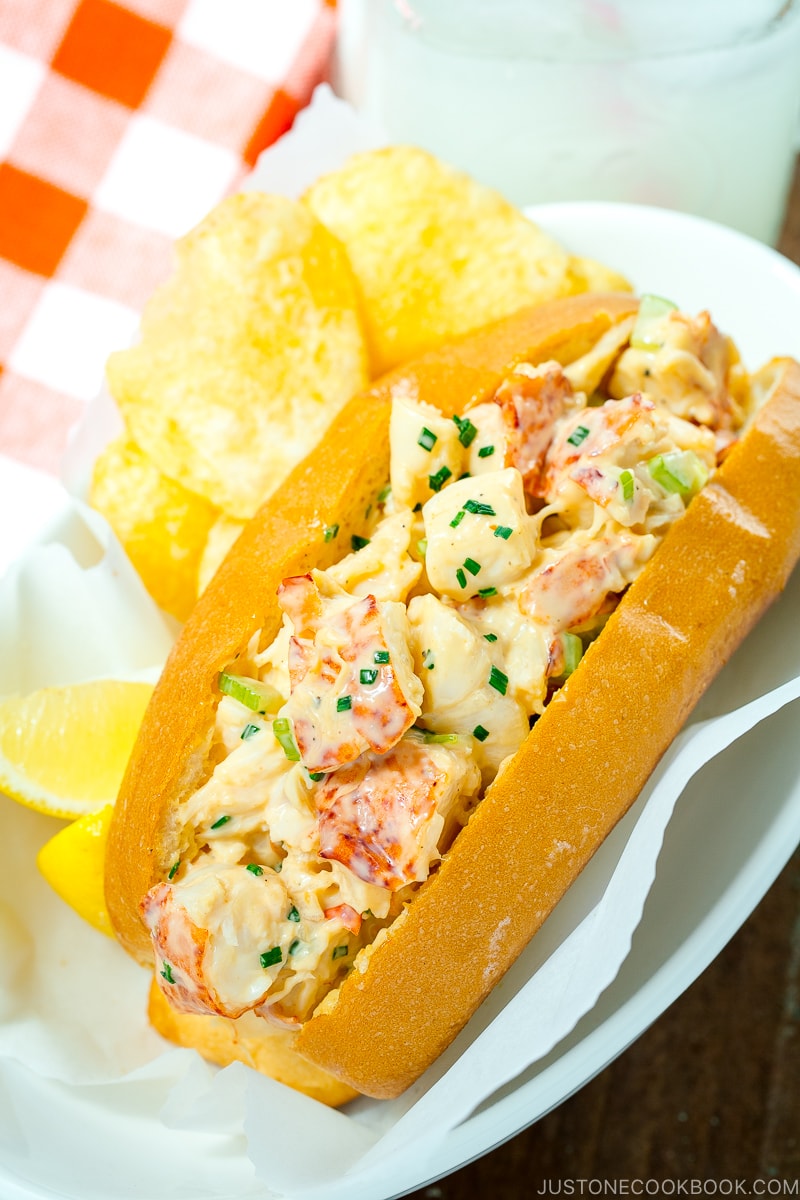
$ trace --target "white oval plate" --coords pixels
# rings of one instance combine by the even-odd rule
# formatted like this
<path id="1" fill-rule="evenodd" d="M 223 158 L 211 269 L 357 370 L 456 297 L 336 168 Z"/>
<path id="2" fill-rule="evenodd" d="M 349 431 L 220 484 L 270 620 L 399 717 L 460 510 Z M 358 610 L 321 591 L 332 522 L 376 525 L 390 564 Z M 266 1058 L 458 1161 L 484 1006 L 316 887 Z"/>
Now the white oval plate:
<path id="1" fill-rule="evenodd" d="M 405 1194 L 485 1153 L 558 1105 L 616 1057 L 692 983 L 741 925 L 785 865 L 800 835 L 800 706 L 796 702 L 751 733 L 699 774 L 682 797 L 667 832 L 655 882 L 629 956 L 617 978 L 573 1032 L 544 1059 L 485 1103 L 476 1114 L 449 1134 L 435 1153 L 387 1172 L 380 1169 L 352 1180 L 351 1200 L 384 1200 Z M 628 276 L 637 289 L 668 296 L 690 311 L 708 307 L 719 325 L 734 335 L 745 360 L 752 368 L 776 353 L 800 356 L 800 270 L 773 251 L 737 233 L 693 217 L 650 208 L 614 204 L 570 203 L 530 209 L 531 217 L 576 253 L 600 259 Z M 4 1200 L 28 1200 L 75 1196 L 66 1180 L 54 1191 L 52 1172 L 31 1161 L 25 1180 L 0 1163 Z M 267 1200 L 269 1193 L 248 1179 L 244 1162 L 230 1162 L 230 1200 Z M 182 1195 L 221 1194 L 193 1177 L 186 1139 L 174 1132 L 174 1152 L 183 1159 Z M 97 1131 L 105 1161 L 114 1158 L 114 1142 L 127 1147 L 144 1132 L 121 1123 Z M 132 1194 L 130 1178 L 116 1190 L 113 1173 L 103 1175 L 104 1200 Z M 168 1153 L 169 1132 L 162 1129 L 151 1144 L 154 1158 Z M 800 581 L 796 574 L 786 603 L 800 602 Z"/>
<path id="2" fill-rule="evenodd" d="M 475 1115 L 451 1132 L 423 1176 L 416 1163 L 401 1180 L 396 1178 L 388 1200 L 463 1166 L 530 1125 L 583 1086 L 630 1045 L 703 972 L 748 917 L 784 867 L 797 844 L 800 807 L 800 706 L 796 703 L 755 730 L 703 770 L 688 787 L 667 830 L 656 878 L 628 958 L 618 976 L 593 1009 L 551 1054 L 486 1103 Z M 602 261 L 628 276 L 637 293 L 651 292 L 673 299 L 689 312 L 709 308 L 717 325 L 734 336 L 745 363 L 752 369 L 776 354 L 800 357 L 800 269 L 775 251 L 737 232 L 696 217 L 656 208 L 623 204 L 574 202 L 531 207 L 526 214 L 573 252 Z M 783 602 L 800 603 L 800 582 L 797 571 Z"/>

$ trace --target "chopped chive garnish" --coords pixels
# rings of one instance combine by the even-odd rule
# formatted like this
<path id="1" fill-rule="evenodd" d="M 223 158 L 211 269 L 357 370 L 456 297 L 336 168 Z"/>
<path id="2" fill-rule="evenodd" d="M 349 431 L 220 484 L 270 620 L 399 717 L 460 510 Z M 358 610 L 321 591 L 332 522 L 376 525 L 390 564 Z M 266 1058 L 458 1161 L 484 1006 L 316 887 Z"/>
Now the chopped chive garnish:
<path id="1" fill-rule="evenodd" d="M 231 820 L 231 815 L 223 815 L 216 821 L 210 826 L 211 830 L 218 829 Z"/>
<path id="2" fill-rule="evenodd" d="M 508 677 L 496 667 L 492 666 L 489 679 L 489 685 L 499 692 L 500 694 L 505 695 L 507 691 L 508 681 Z"/>
<path id="3" fill-rule="evenodd" d="M 478 741 L 483 742 L 489 737 L 489 731 L 479 724 L 473 729 L 473 735 Z"/>
<path id="4" fill-rule="evenodd" d="M 330 526 L 325 527 L 323 537 L 325 542 L 329 542 L 335 538 L 339 531 L 339 524 L 335 524 Z"/>
<path id="5" fill-rule="evenodd" d="M 352 706 L 352 697 L 349 695 L 345 695 L 337 699 L 336 708 L 337 712 L 340 712 L 350 710 Z"/>
<path id="6" fill-rule="evenodd" d="M 462 508 L 456 515 L 450 523 L 450 527 L 455 528 L 460 524 L 466 514 Z"/>
<path id="7" fill-rule="evenodd" d="M 478 457 L 483 458 L 490 457 L 495 453 L 495 449 L 494 445 L 487 445 L 480 448 L 478 452 Z"/>
<path id="8" fill-rule="evenodd" d="M 417 502 L 414 507 L 412 511 L 415 513 L 420 512 L 422 508 L 422 506 L 421 502 Z"/>
<path id="9" fill-rule="evenodd" d="M 623 500 L 627 502 L 633 499 L 634 493 L 634 478 L 633 474 L 630 470 L 626 470 L 621 473 L 619 478 L 622 490 Z"/>
<path id="10" fill-rule="evenodd" d="M 477 427 L 467 418 L 461 418 L 454 414 L 453 419 L 459 430 L 459 440 L 465 448 L 469 447 L 478 432 Z"/>
<path id="11" fill-rule="evenodd" d="M 486 641 L 492 643 L 497 641 L 497 635 L 493 633 L 488 633 L 484 635 Z"/>
<path id="12" fill-rule="evenodd" d="M 381 504 L 385 502 L 391 492 L 391 484 L 387 483 L 381 490 L 378 494 L 377 499 L 377 503 Z"/>
<path id="13" fill-rule="evenodd" d="M 260 955 L 260 960 L 261 966 L 265 969 L 282 961 L 282 952 L 280 946 L 276 946 Z"/>
<path id="14" fill-rule="evenodd" d="M 377 664 L 388 664 L 390 661 L 390 656 L 389 651 L 376 651 L 373 656 L 373 661 Z"/>
<path id="15" fill-rule="evenodd" d="M 438 439 L 436 434 L 431 431 L 427 427 L 423 427 L 419 437 L 417 440 L 417 444 L 430 453 Z"/>
<path id="16" fill-rule="evenodd" d="M 297 923 L 301 920 L 299 912 L 295 906 L 293 905 L 287 915 L 287 920 Z"/>
<path id="17" fill-rule="evenodd" d="M 174 984 L 175 980 L 172 971 L 171 966 L 167 961 L 163 961 L 162 965 L 161 976 L 170 984 Z"/>
<path id="18" fill-rule="evenodd" d="M 284 751 L 287 760 L 295 762 L 300 761 L 300 756 L 299 751 L 295 743 L 290 722 L 288 718 L 276 718 L 273 722 L 273 731 L 274 735 Z"/>
<path id="19" fill-rule="evenodd" d="M 366 685 L 370 685 L 375 683 L 378 677 L 378 671 L 374 669 L 361 669 L 360 674 L 360 682 Z"/>
<path id="20" fill-rule="evenodd" d="M 479 590 L 478 594 L 480 597 L 487 598 L 497 595 L 497 588 L 493 586 L 489 586 L 491 587 L 486 587 Z"/>
<path id="21" fill-rule="evenodd" d="M 333 950 L 332 957 L 334 960 L 344 956 L 348 955 L 348 945 L 338 945 Z"/>
<path id="22" fill-rule="evenodd" d="M 435 668 L 435 663 L 432 650 L 427 649 L 422 652 L 422 661 L 423 665 L 426 669 L 431 670 Z"/>
<path id="23" fill-rule="evenodd" d="M 357 535 L 353 535 L 351 538 L 351 546 L 353 551 L 356 552 L 360 550 L 369 544 L 370 539 Z"/>
<path id="24" fill-rule="evenodd" d="M 513 531 L 514 530 L 510 527 L 500 525 L 494 531 L 494 537 L 499 537 L 505 540 L 509 539 Z"/>
<path id="25" fill-rule="evenodd" d="M 260 727 L 257 725 L 249 722 L 244 728 L 240 736 L 242 740 L 248 740 L 253 736 L 260 731 Z"/>
<path id="26" fill-rule="evenodd" d="M 477 576 L 481 569 L 481 564 L 469 556 L 464 562 L 464 566 L 473 576 Z"/>
<path id="27" fill-rule="evenodd" d="M 317 782 L 321 780 L 325 777 L 325 772 L 309 772 L 309 777 L 313 782 Z"/>
<path id="28" fill-rule="evenodd" d="M 288 949 L 288 954 L 293 955 L 301 943 L 300 939 L 294 939 L 290 945 Z"/>
<path id="29" fill-rule="evenodd" d="M 255 876 L 263 876 L 263 868 L 259 864 L 253 863 L 248 863 L 245 869 Z"/>
<path id="30" fill-rule="evenodd" d="M 466 588 L 467 584 L 466 576 L 463 569 L 459 568 L 456 572 L 456 577 L 459 584 L 461 588 Z"/>
<path id="31" fill-rule="evenodd" d="M 434 733 L 422 729 L 423 739 L 426 744 L 447 744 L 456 743 L 460 740 L 460 736 L 455 733 Z"/>
<path id="32" fill-rule="evenodd" d="M 471 478 L 471 473 L 468 471 L 463 471 L 458 477 L 459 481 L 466 478 Z"/>
<path id="33" fill-rule="evenodd" d="M 567 443 L 578 448 L 589 435 L 590 431 L 588 427 L 579 424 L 567 440 Z"/>
<path id="34" fill-rule="evenodd" d="M 440 468 L 436 473 L 429 475 L 428 480 L 430 488 L 435 492 L 439 492 L 444 484 L 452 475 L 452 471 L 445 465 Z"/>
<path id="35" fill-rule="evenodd" d="M 180 866 L 180 858 L 173 864 L 168 874 L 168 880 L 171 881 L 175 876 Z"/>
<path id="36" fill-rule="evenodd" d="M 475 514 L 492 516 L 496 515 L 495 511 L 492 506 L 481 502 L 470 499 L 463 506 L 466 511 Z"/>
<path id="37" fill-rule="evenodd" d="M 427 539 L 418 539 L 417 546 L 418 551 L 422 557 L 426 557 L 425 556 L 427 552 L 428 543 Z"/>

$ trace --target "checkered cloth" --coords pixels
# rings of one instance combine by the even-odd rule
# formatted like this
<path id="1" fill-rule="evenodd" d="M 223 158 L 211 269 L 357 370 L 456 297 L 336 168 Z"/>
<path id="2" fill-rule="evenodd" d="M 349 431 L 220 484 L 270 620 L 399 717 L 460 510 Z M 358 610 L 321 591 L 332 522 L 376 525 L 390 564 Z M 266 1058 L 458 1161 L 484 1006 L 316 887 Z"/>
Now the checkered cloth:
<path id="1" fill-rule="evenodd" d="M 334 0 L 0 0 L 0 453 L 56 472 L 68 430 L 99 387 L 107 354 L 131 340 L 143 302 L 168 271 L 171 244 L 237 184 L 263 148 L 283 134 L 325 75 L 334 34 Z"/>

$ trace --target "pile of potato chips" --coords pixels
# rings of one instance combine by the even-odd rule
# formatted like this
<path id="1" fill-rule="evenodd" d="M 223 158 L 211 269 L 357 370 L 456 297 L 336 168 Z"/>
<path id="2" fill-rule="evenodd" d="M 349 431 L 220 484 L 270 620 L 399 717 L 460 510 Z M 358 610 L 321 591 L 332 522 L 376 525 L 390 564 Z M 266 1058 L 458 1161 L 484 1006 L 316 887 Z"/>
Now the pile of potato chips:
<path id="1" fill-rule="evenodd" d="M 353 156 L 340 170 L 317 181 L 299 202 L 251 191 L 227 199 L 178 244 L 173 277 L 149 300 L 137 345 L 112 355 L 108 365 L 108 384 L 125 422 L 126 433 L 103 452 L 96 462 L 90 499 L 111 523 L 152 595 L 165 610 L 183 620 L 245 522 L 277 488 L 295 464 L 311 450 L 343 404 L 375 376 L 451 338 L 528 305 L 585 291 L 629 290 L 625 279 L 598 264 L 570 255 L 495 192 L 415 148 L 397 147 Z"/>

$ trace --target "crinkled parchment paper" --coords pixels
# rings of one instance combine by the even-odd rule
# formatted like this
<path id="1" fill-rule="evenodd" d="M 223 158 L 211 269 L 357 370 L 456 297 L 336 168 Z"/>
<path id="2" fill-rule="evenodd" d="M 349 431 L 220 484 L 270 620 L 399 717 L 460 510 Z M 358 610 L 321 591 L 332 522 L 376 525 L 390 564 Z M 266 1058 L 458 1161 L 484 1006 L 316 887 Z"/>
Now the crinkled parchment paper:
<path id="1" fill-rule="evenodd" d="M 359 1101 L 335 1113 L 238 1065 L 217 1072 L 189 1051 L 170 1048 L 148 1029 L 144 1015 L 148 977 L 113 942 L 87 927 L 51 893 L 34 868 L 35 851 L 62 824 L 0 799 L 6 834 L 0 842 L 0 1176 L 81 1200 L 264 1197 L 373 1200 L 425 1181 L 448 1132 L 507 1083 L 540 1061 L 557 1071 L 559 1049 L 621 971 L 654 879 L 660 846 L 678 798 L 706 764 L 759 724 L 800 697 L 800 641 L 796 635 L 800 579 L 796 574 L 787 591 L 724 671 L 664 759 L 631 813 L 616 829 L 531 945 L 447 1053 L 406 1095 L 394 1102 Z M 102 676 L 147 678 L 164 658 L 174 632 L 149 599 L 103 521 L 44 476 L 0 462 L 0 499 L 4 484 L 21 519 L 0 535 L 0 566 L 34 538 L 0 580 L 0 691 L 20 690 Z M 347 150 L 379 144 L 380 136 L 364 131 L 348 111 L 324 93 L 291 136 L 263 159 L 258 176 L 273 190 L 299 190 L 321 170 L 331 168 Z M 787 859 L 800 831 L 800 739 L 794 738 L 781 829 Z M 70 480 L 83 479 L 98 438 L 83 428 L 70 454 Z M 738 796 L 729 778 L 731 812 L 748 811 L 750 795 Z M 800 733 L 800 707 L 785 709 Z M 745 915 L 770 880 L 746 898 Z M 690 818 L 675 835 L 692 839 Z"/>

